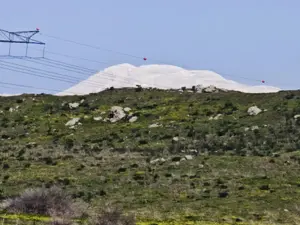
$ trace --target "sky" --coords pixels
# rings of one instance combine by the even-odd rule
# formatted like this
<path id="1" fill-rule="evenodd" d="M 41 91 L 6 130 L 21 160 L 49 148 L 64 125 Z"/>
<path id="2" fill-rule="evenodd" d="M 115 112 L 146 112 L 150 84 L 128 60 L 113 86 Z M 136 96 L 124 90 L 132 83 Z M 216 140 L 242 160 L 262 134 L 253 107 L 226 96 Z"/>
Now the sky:
<path id="1" fill-rule="evenodd" d="M 133 0 L 85 0 L 53 0 L 49 1 L 31 0 L 5 1 L 1 2 L 0 29 L 12 31 L 41 29 L 35 38 L 46 43 L 46 57 L 57 60 L 97 70 L 101 70 L 111 65 L 122 63 L 129 63 L 135 65 L 162 63 L 175 65 L 188 69 L 199 69 L 215 71 L 228 79 L 232 79 L 245 84 L 258 85 L 262 83 L 253 80 L 265 80 L 266 84 L 286 89 L 300 89 L 300 31 L 299 27 L 300 15 L 300 0 L 294 0 L 190 0 L 153 0 L 149 1 Z M 66 89 L 74 84 L 8 71 L 0 67 L 0 82 L 6 82 L 58 90 Z M 92 45 L 136 56 L 147 57 L 148 61 L 128 56 L 60 41 L 49 37 L 49 35 Z M 0 93 L 36 92 L 32 88 L 16 89 L 6 85 L 0 85 Z M 95 63 L 48 54 L 47 51 L 91 59 L 107 63 Z M 17 44 L 12 46 L 12 54 L 25 54 L 25 46 Z M 29 56 L 41 56 L 42 52 L 34 50 L 38 46 L 29 46 Z M 37 66 L 23 60 L 9 59 L 5 61 L 30 66 Z M 8 45 L 0 42 L 0 54 L 5 55 L 8 51 Z M 81 80 L 93 74 L 77 74 Z M 52 68 L 39 65 L 39 68 L 54 71 Z M 71 74 L 65 71 L 59 73 Z"/>

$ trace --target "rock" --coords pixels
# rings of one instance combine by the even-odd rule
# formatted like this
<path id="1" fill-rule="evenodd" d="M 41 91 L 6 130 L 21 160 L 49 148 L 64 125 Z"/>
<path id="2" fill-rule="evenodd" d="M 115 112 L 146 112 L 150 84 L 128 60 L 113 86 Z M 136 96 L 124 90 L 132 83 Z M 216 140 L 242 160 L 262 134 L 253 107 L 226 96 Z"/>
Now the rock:
<path id="1" fill-rule="evenodd" d="M 155 128 L 163 126 L 159 124 L 151 124 L 151 126 L 150 124 L 148 128 Z"/>
<path id="2" fill-rule="evenodd" d="M 94 117 L 93 119 L 96 121 L 101 121 L 103 119 L 100 115 L 99 117 Z"/>
<path id="3" fill-rule="evenodd" d="M 64 125 L 71 127 L 69 128 L 71 128 L 77 124 L 80 120 L 80 118 L 74 118 L 70 120 Z"/>
<path id="4" fill-rule="evenodd" d="M 179 166 L 180 164 L 180 162 L 176 162 L 175 165 Z"/>
<path id="5" fill-rule="evenodd" d="M 252 126 L 251 129 L 252 131 L 257 130 L 259 130 L 259 128 L 256 124 L 256 126 Z"/>
<path id="6" fill-rule="evenodd" d="M 74 103 L 69 103 L 69 108 L 72 109 L 78 108 L 80 104 L 76 102 Z"/>
<path id="7" fill-rule="evenodd" d="M 244 130 L 245 132 L 249 131 L 250 128 L 246 127 Z"/>
<path id="8" fill-rule="evenodd" d="M 253 106 L 249 108 L 247 112 L 248 112 L 248 114 L 252 116 L 253 115 L 257 115 L 262 112 L 262 110 L 256 106 Z"/>
<path id="9" fill-rule="evenodd" d="M 218 93 L 220 89 L 219 89 L 215 86 L 212 85 L 205 87 L 202 85 L 198 85 L 195 87 L 195 91 L 198 93 Z"/>
<path id="10" fill-rule="evenodd" d="M 213 116 L 208 119 L 210 120 L 217 120 L 219 119 L 224 115 L 220 114 L 216 115 L 218 116 L 213 117 Z"/>
<path id="11" fill-rule="evenodd" d="M 188 160 L 192 160 L 193 158 L 193 156 L 191 155 L 185 155 L 185 159 Z"/>
<path id="12" fill-rule="evenodd" d="M 200 169 L 204 168 L 204 165 L 202 164 L 197 165 L 200 167 L 198 168 L 202 168 Z"/>
<path id="13" fill-rule="evenodd" d="M 138 118 L 137 116 L 134 116 L 130 118 L 129 121 L 131 123 L 136 122 Z"/>
<path id="14" fill-rule="evenodd" d="M 177 141 L 179 141 L 179 137 L 173 137 L 173 141 L 179 142 Z"/>
<path id="15" fill-rule="evenodd" d="M 294 119 L 296 119 L 300 118 L 300 114 L 296 115 L 295 114 Z"/>
<path id="16" fill-rule="evenodd" d="M 30 142 L 26 144 L 26 147 L 29 148 L 36 147 L 37 145 L 37 143 L 35 142 Z"/>
<path id="17" fill-rule="evenodd" d="M 126 115 L 122 107 L 118 106 L 113 106 L 110 111 L 109 118 L 110 122 L 112 122 L 113 123 L 118 121 L 124 118 Z"/>
<path id="18" fill-rule="evenodd" d="M 163 158 L 157 158 L 159 159 L 152 160 L 151 159 L 150 164 L 163 163 L 167 161 Z"/>
<path id="19" fill-rule="evenodd" d="M 127 112 L 131 111 L 131 108 L 127 107 L 126 108 L 125 106 L 124 111 Z"/>
<path id="20" fill-rule="evenodd" d="M 85 100 L 83 98 L 80 102 L 80 104 L 84 103 Z"/>

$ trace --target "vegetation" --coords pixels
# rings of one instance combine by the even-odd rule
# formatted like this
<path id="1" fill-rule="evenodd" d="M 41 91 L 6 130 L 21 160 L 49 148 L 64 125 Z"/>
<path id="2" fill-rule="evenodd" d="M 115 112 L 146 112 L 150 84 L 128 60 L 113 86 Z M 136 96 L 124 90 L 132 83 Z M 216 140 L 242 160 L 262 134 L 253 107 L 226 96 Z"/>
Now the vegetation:
<path id="1" fill-rule="evenodd" d="M 266 94 L 250 94 L 234 92 L 200 93 L 185 88 L 180 91 L 166 91 L 154 89 L 111 89 L 103 92 L 86 96 L 76 96 L 26 95 L 0 98 L 0 199 L 9 199 L 10 205 L 6 210 L 20 215 L 43 216 L 52 216 L 51 203 L 60 200 L 66 202 L 65 208 L 71 209 L 85 205 L 86 213 L 98 212 L 108 203 L 120 208 L 124 213 L 136 215 L 137 224 L 165 223 L 173 221 L 181 225 L 188 221 L 203 224 L 236 224 L 300 224 L 300 182 L 298 173 L 300 166 L 300 116 L 300 91 L 289 91 Z M 63 189 L 62 197 L 49 201 L 46 208 L 30 206 L 31 202 L 25 199 L 34 197 L 36 202 L 51 194 L 58 185 Z M 107 120 L 113 116 L 110 110 L 112 106 L 127 107 L 131 108 L 121 120 L 114 122 Z M 250 116 L 247 111 L 253 105 L 263 110 L 260 114 Z M 104 217 L 90 216 L 96 224 L 104 224 L 100 218 L 112 218 L 109 212 Z M 27 192 L 19 196 L 20 192 L 29 188 L 40 188 L 38 192 Z M 65 126 L 73 117 L 80 120 L 73 126 Z M 119 220 L 126 221 L 121 214 L 117 213 Z M 74 217 L 74 210 L 68 210 L 68 214 Z M 130 118 L 136 116 L 137 120 L 130 123 Z M 26 206 L 19 207 L 21 199 Z M 73 107 L 68 103 L 80 103 Z"/>

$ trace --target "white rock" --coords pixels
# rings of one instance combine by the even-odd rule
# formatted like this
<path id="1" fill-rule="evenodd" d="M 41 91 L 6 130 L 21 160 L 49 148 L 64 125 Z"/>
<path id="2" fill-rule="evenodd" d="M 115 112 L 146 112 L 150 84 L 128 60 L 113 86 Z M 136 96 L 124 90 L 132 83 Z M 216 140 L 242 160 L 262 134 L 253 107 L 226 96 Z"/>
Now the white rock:
<path id="1" fill-rule="evenodd" d="M 210 120 L 216 120 L 220 119 L 223 115 L 222 114 L 218 114 L 218 115 L 214 117 L 212 116 L 208 119 Z"/>
<path id="2" fill-rule="evenodd" d="M 155 128 L 163 126 L 161 125 L 156 123 L 154 124 L 149 125 L 149 128 Z"/>
<path id="3" fill-rule="evenodd" d="M 249 115 L 257 115 L 263 111 L 256 106 L 253 106 L 249 108 L 247 112 L 248 112 Z"/>
<path id="4" fill-rule="evenodd" d="M 175 142 L 179 141 L 179 137 L 173 137 L 173 141 L 177 141 Z"/>
<path id="5" fill-rule="evenodd" d="M 192 160 L 193 158 L 193 156 L 191 155 L 185 155 L 185 159 L 188 160 Z"/>
<path id="6" fill-rule="evenodd" d="M 85 100 L 83 98 L 80 102 L 80 104 L 84 103 Z"/>
<path id="7" fill-rule="evenodd" d="M 136 122 L 138 118 L 137 116 L 134 116 L 130 118 L 129 121 L 131 123 Z"/>
<path id="8" fill-rule="evenodd" d="M 300 118 L 300 114 L 296 115 L 295 114 L 294 119 L 296 119 Z"/>
<path id="9" fill-rule="evenodd" d="M 257 130 L 260 128 L 256 125 L 257 126 L 252 126 L 251 129 L 252 131 Z"/>
<path id="10" fill-rule="evenodd" d="M 111 120 L 109 121 L 113 123 L 118 121 L 125 117 L 126 115 L 122 107 L 118 106 L 113 106 L 110 111 L 113 116 L 113 117 L 108 120 Z"/>
<path id="11" fill-rule="evenodd" d="M 247 127 L 243 130 L 245 130 L 245 132 L 249 131 L 250 128 Z"/>
<path id="12" fill-rule="evenodd" d="M 125 106 L 124 111 L 127 112 L 131 111 L 131 108 L 127 107 L 126 108 Z"/>
<path id="13" fill-rule="evenodd" d="M 179 166 L 180 164 L 180 162 L 176 162 L 175 165 Z"/>
<path id="14" fill-rule="evenodd" d="M 72 127 L 73 126 L 74 126 L 79 122 L 80 118 L 74 118 L 70 120 L 64 125 Z"/>
<path id="15" fill-rule="evenodd" d="M 76 102 L 74 103 L 69 103 L 69 108 L 71 109 L 78 108 L 80 104 Z"/>
<path id="16" fill-rule="evenodd" d="M 159 159 L 152 160 L 151 159 L 150 164 L 155 164 L 160 162 L 163 163 L 167 161 L 163 158 L 157 158 Z"/>
<path id="17" fill-rule="evenodd" d="M 101 121 L 103 119 L 100 115 L 99 117 L 94 117 L 93 119 L 96 121 Z"/>

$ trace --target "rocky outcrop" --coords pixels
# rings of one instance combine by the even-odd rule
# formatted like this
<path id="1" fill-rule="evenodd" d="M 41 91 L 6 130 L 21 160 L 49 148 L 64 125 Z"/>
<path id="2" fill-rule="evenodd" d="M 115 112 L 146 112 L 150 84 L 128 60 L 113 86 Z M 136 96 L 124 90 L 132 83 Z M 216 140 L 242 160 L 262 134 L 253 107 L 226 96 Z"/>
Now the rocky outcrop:
<path id="1" fill-rule="evenodd" d="M 113 106 L 110 111 L 109 116 L 109 121 L 113 123 L 114 123 L 124 118 L 126 115 L 122 107 L 118 106 Z"/>
<path id="2" fill-rule="evenodd" d="M 253 116 L 257 115 L 262 112 L 262 110 L 256 106 L 253 106 L 249 108 L 247 112 L 247 113 L 252 116 L 255 115 Z"/>

